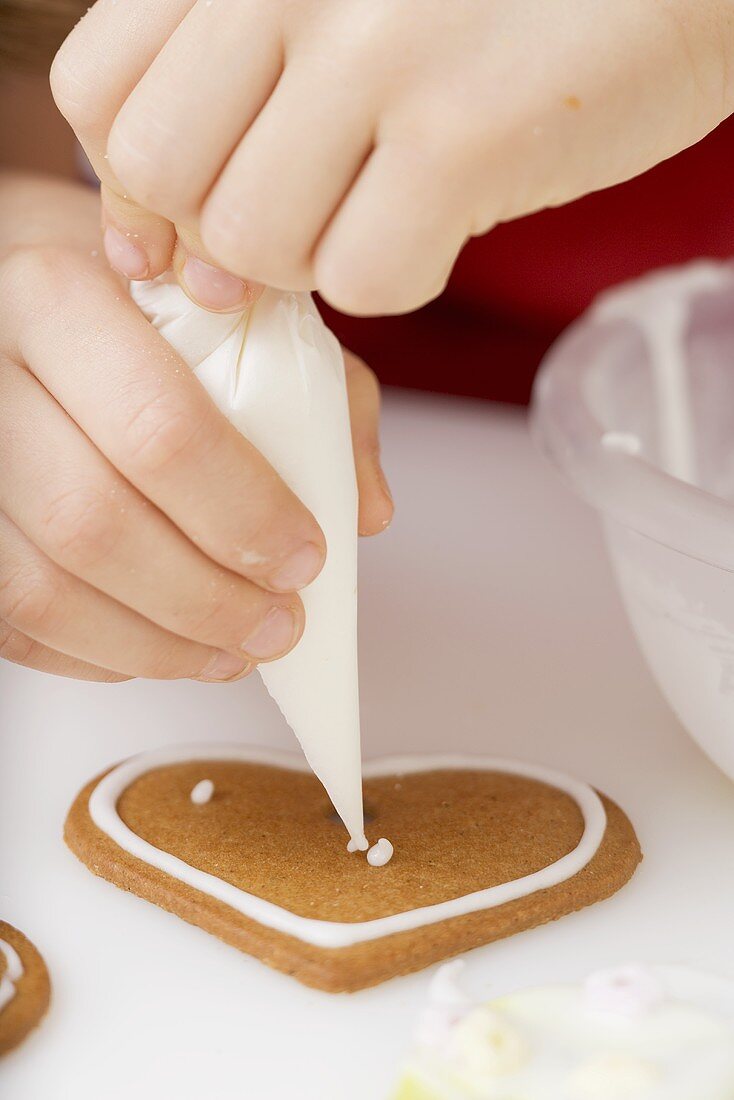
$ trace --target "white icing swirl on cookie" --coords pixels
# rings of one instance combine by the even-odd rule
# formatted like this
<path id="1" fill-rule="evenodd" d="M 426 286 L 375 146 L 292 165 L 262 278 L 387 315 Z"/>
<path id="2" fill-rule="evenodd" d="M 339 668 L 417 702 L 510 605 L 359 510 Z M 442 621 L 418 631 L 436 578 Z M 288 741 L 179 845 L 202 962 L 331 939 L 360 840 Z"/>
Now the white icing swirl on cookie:
<path id="1" fill-rule="evenodd" d="M 137 756 L 113 768 L 98 782 L 89 799 L 89 812 L 94 824 L 124 851 L 265 926 L 323 948 L 346 947 L 434 924 L 457 916 L 492 908 L 562 883 L 578 874 L 595 856 L 606 830 L 606 814 L 601 800 L 591 786 L 544 767 L 494 758 L 463 755 L 429 755 L 385 758 L 365 765 L 364 777 L 384 775 L 467 769 L 506 773 L 541 782 L 562 791 L 575 801 L 583 817 L 583 834 L 573 850 L 542 869 L 515 880 L 441 902 L 361 922 L 339 922 L 304 917 L 254 895 L 197 868 L 147 842 L 128 827 L 117 813 L 117 800 L 133 781 L 154 769 L 182 762 L 226 761 L 264 764 L 299 771 L 308 770 L 301 758 L 285 753 L 238 745 L 173 746 Z"/>
<path id="2" fill-rule="evenodd" d="M 23 975 L 24 969 L 20 957 L 17 952 L 8 942 L 0 938 L 0 953 L 4 956 L 6 963 L 6 969 L 0 981 L 0 1012 L 13 999 L 16 993 L 16 984 Z"/>

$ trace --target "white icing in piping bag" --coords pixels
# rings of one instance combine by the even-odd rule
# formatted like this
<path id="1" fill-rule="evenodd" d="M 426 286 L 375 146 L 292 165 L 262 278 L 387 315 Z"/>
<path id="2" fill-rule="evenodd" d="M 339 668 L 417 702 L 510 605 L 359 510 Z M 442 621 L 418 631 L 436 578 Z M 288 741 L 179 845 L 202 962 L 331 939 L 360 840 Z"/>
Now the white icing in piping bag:
<path id="1" fill-rule="evenodd" d="M 200 309 L 166 278 L 132 286 L 131 294 L 141 309 L 190 366 L 223 413 L 266 458 L 317 519 L 325 535 L 328 550 L 325 566 L 317 579 L 301 593 L 306 613 L 306 632 L 292 653 L 259 668 L 263 680 L 300 742 L 308 762 L 325 787 L 349 834 L 354 849 L 366 850 L 362 800 L 356 629 L 357 601 L 357 494 L 343 361 L 339 344 L 323 323 L 309 295 L 267 291 L 248 314 L 216 315 Z"/>

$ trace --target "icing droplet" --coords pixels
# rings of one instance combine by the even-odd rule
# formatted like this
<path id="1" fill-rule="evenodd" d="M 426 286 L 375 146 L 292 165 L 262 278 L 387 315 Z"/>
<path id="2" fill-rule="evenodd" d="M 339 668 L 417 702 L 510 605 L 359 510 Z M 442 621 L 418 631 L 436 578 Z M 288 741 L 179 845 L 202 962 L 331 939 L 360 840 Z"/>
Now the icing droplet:
<path id="1" fill-rule="evenodd" d="M 209 802 L 214 792 L 214 784 L 210 779 L 205 779 L 198 782 L 191 791 L 190 798 L 193 803 L 199 805 L 204 804 Z"/>
<path id="2" fill-rule="evenodd" d="M 371 867 L 381 867 L 387 864 L 391 859 L 394 853 L 394 848 L 390 841 L 385 838 L 380 838 L 377 843 L 370 848 L 367 854 L 367 860 Z"/>
<path id="3" fill-rule="evenodd" d="M 362 837 L 355 839 L 350 839 L 347 845 L 347 851 L 351 853 L 358 851 L 367 851 L 369 847 L 369 843 L 364 835 Z"/>
<path id="4" fill-rule="evenodd" d="M 595 972 L 590 975 L 585 982 L 585 994 L 587 1006 L 592 1010 L 631 1018 L 643 1015 L 660 1005 L 665 998 L 665 992 L 660 981 L 653 971 L 643 966 L 632 964 Z"/>

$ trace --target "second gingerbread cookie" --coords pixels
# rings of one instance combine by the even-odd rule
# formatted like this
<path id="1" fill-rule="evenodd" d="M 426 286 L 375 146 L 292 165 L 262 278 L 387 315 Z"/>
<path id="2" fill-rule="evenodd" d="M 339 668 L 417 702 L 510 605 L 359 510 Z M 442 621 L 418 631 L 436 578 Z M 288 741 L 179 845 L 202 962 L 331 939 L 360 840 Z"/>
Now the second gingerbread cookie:
<path id="1" fill-rule="evenodd" d="M 380 845 L 371 863 L 345 849 L 345 833 L 320 785 L 299 759 L 238 746 L 165 749 L 136 757 L 89 784 L 77 797 L 66 822 L 65 836 L 71 849 L 97 874 L 178 915 L 311 986 L 331 991 L 357 990 L 424 967 L 443 958 L 557 918 L 611 895 L 629 879 L 642 855 L 632 827 L 620 808 L 582 783 L 542 768 L 482 758 L 422 757 L 383 760 L 366 766 L 364 792 L 370 838 L 389 838 L 395 846 Z"/>
<path id="2" fill-rule="evenodd" d="M 36 948 L 25 936 L 10 924 L 0 920 L 0 1056 L 19 1045 L 40 1021 L 48 1009 L 50 998 L 50 981 L 45 962 Z"/>

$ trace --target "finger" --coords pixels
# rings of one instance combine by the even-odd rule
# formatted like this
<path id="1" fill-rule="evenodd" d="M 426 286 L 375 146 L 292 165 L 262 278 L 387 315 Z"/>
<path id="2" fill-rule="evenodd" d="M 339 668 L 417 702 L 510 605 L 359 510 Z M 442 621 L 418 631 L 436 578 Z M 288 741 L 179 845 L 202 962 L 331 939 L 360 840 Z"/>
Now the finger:
<path id="1" fill-rule="evenodd" d="M 19 665 L 42 672 L 75 679 L 94 682 L 117 683 L 127 681 L 129 677 L 79 661 L 65 654 L 57 652 L 37 642 L 0 620 L 0 657 Z"/>
<path id="2" fill-rule="evenodd" d="M 233 153 L 204 204 L 201 215 L 201 238 L 217 262 L 238 273 L 286 290 L 312 287 L 311 257 L 318 238 L 367 157 L 371 147 L 376 106 L 368 82 L 353 81 L 339 66 L 296 61 L 287 66 L 277 87 Z"/>
<path id="3" fill-rule="evenodd" d="M 0 432 L 0 508 L 47 557 L 75 576 L 172 633 L 255 660 L 273 659 L 290 650 L 303 630 L 303 607 L 296 596 L 275 596 L 209 560 L 170 521 L 121 478 L 40 384 L 26 371 L 10 363 L 0 373 L 0 407 L 23 411 L 7 430 Z"/>
<path id="4" fill-rule="evenodd" d="M 451 166 L 409 145 L 383 142 L 377 146 L 316 248 L 314 263 L 315 284 L 324 298 L 340 310 L 354 314 L 384 314 L 411 311 L 437 296 L 444 289 L 451 267 L 468 234 L 464 204 L 456 200 L 458 183 L 451 178 Z"/>
<path id="5" fill-rule="evenodd" d="M 118 192 L 119 184 L 113 179 L 110 184 L 101 184 L 103 243 L 107 259 L 113 269 L 129 280 L 141 280 L 153 278 L 167 271 L 171 265 L 176 238 L 176 228 L 164 218 L 152 213 Z"/>
<path id="6" fill-rule="evenodd" d="M 225 313 L 244 310 L 253 304 L 261 295 L 264 288 L 260 283 L 247 282 L 211 263 L 209 255 L 196 234 L 180 229 L 173 259 L 173 270 L 180 286 L 191 300 L 211 312 Z"/>
<path id="7" fill-rule="evenodd" d="M 171 634 L 66 572 L 39 551 L 6 516 L 0 514 L 0 619 L 20 636 L 89 666 L 100 667 L 125 677 L 143 677 L 169 679 L 185 677 L 218 681 L 240 678 L 254 667 L 245 657 L 197 644 Z"/>
<path id="8" fill-rule="evenodd" d="M 120 107 L 109 134 L 107 149 L 110 165 L 132 198 L 179 224 L 195 224 L 202 203 L 226 161 L 270 95 L 280 75 L 283 63 L 282 42 L 276 5 L 265 5 L 257 0 L 238 0 L 222 9 L 221 2 L 214 5 L 201 0 L 186 14 Z"/>
<path id="9" fill-rule="evenodd" d="M 87 151 L 90 143 L 103 152 L 111 125 L 122 105 L 196 0 L 128 0 L 124 3 L 102 0 L 92 5 L 69 34 L 56 54 L 49 75 L 51 89 L 59 109 L 72 127 Z"/>
<path id="10" fill-rule="evenodd" d="M 50 72 L 51 87 L 57 106 L 74 130 L 102 186 L 105 251 L 112 266 L 128 279 L 150 278 L 162 273 L 170 264 L 175 234 L 168 220 L 140 209 L 117 178 L 108 159 L 107 146 L 109 131 L 121 107 L 176 27 L 193 4 L 193 0 L 127 0 L 120 4 L 105 2 L 96 3 L 80 21 L 58 51 Z"/>
<path id="11" fill-rule="evenodd" d="M 175 523 L 202 550 L 221 565 L 276 591 L 292 591 L 311 582 L 319 571 L 325 556 L 324 537 L 316 521 L 260 454 L 220 413 L 188 367 L 112 280 L 103 280 L 76 255 L 60 254 L 25 278 L 33 290 L 15 311 L 12 321 L 19 330 L 20 356 L 118 470 Z M 63 301 L 63 307 L 38 309 L 38 301 Z"/>
<path id="12" fill-rule="evenodd" d="M 360 535 L 373 535 L 381 532 L 390 524 L 394 510 L 394 505 L 380 461 L 379 427 L 380 394 L 377 378 L 364 362 L 344 348 L 344 354 L 352 437 L 359 497 L 358 531 Z"/>

